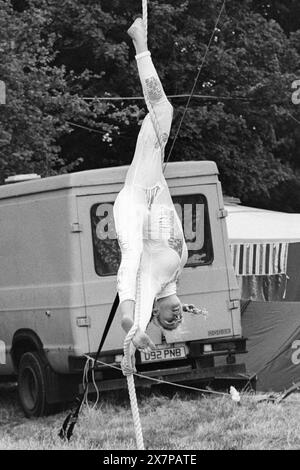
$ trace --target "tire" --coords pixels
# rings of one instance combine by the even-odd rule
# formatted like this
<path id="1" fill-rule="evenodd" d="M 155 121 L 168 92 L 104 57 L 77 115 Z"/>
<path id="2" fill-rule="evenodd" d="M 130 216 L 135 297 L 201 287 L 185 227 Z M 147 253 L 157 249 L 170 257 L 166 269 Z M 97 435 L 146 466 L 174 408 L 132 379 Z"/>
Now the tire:
<path id="1" fill-rule="evenodd" d="M 49 411 L 49 407 L 46 400 L 47 384 L 45 368 L 47 364 L 41 353 L 37 351 L 27 352 L 22 355 L 19 366 L 18 377 L 18 392 L 20 403 L 24 412 L 27 417 L 39 417 L 47 415 Z"/>

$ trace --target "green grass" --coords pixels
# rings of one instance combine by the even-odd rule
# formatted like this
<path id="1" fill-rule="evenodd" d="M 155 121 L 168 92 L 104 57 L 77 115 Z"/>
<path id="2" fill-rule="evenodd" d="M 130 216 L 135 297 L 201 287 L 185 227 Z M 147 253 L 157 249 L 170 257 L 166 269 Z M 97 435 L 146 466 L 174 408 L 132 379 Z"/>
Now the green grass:
<path id="1" fill-rule="evenodd" d="M 152 393 L 138 393 L 138 398 L 144 438 L 146 448 L 159 450 L 227 450 L 262 449 L 267 450 L 300 449 L 300 394 L 294 394 L 280 404 L 258 403 L 255 395 L 243 395 L 240 406 L 233 402 L 230 397 L 214 396 L 204 396 L 182 392 L 174 394 L 159 392 Z M 66 415 L 66 411 L 50 417 L 29 420 L 25 418 L 18 404 L 15 392 L 0 391 L 0 449 L 91 449 L 113 450 L 118 449 L 127 450 L 136 448 L 134 431 L 129 401 L 126 393 L 116 394 L 105 393 L 96 409 L 85 408 L 81 415 L 70 443 L 61 441 L 58 436 L 58 432 Z"/>

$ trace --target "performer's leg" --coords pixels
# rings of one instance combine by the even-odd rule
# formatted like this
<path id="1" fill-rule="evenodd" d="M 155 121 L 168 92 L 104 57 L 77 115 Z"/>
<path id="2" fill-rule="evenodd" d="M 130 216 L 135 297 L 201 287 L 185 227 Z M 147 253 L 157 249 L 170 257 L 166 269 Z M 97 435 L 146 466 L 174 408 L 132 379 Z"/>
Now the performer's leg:
<path id="1" fill-rule="evenodd" d="M 146 101 L 149 101 L 156 117 L 164 145 L 166 144 L 170 131 L 173 113 L 173 108 L 167 98 L 151 58 L 151 55 L 147 48 L 147 44 L 143 22 L 139 17 L 128 31 L 133 40 L 137 54 L 136 59 L 140 78 L 144 94 Z M 126 178 L 126 184 L 138 184 L 150 187 L 156 184 L 162 177 L 162 172 L 161 149 L 158 141 L 156 132 L 149 113 L 145 118 L 139 134 L 134 157 Z"/>
<path id="2" fill-rule="evenodd" d="M 132 39 L 136 50 L 136 57 L 139 75 L 145 98 L 149 99 L 153 107 L 162 102 L 168 102 L 170 107 L 171 107 L 166 96 L 162 85 L 155 68 L 151 59 L 151 54 L 148 49 L 145 30 L 142 18 L 137 18 L 131 27 L 128 32 Z M 159 113 L 159 107 L 155 110 Z"/>

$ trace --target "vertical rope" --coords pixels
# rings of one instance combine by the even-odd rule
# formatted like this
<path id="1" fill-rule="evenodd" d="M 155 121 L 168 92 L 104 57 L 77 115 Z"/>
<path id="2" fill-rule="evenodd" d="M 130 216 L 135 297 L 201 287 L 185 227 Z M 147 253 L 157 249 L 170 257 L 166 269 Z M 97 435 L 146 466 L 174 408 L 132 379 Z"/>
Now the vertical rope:
<path id="1" fill-rule="evenodd" d="M 133 338 L 139 326 L 141 306 L 141 284 L 140 267 L 137 274 L 136 299 L 134 317 L 134 324 L 128 333 L 125 339 L 124 344 L 124 353 L 125 367 L 127 366 L 129 370 L 132 370 L 132 351 L 131 347 Z M 136 439 L 137 445 L 138 450 L 144 450 L 144 446 L 141 423 L 140 419 L 138 406 L 135 388 L 134 379 L 132 371 L 127 375 L 127 382 L 130 401 L 134 425 Z"/>
<path id="2" fill-rule="evenodd" d="M 138 406 L 133 373 L 132 361 L 134 352 L 132 346 L 132 340 L 139 327 L 141 307 L 141 278 L 140 267 L 137 274 L 136 299 L 134 317 L 134 323 L 127 335 L 124 342 L 124 363 L 123 372 L 127 377 L 127 382 L 130 401 L 138 450 L 144 450 L 144 446 L 142 430 Z M 161 150 L 162 164 L 164 159 L 164 149 L 163 140 L 160 129 L 159 123 L 151 103 L 145 92 L 144 94 L 146 103 Z M 148 34 L 148 10 L 147 8 L 148 4 L 147 0 L 142 0 L 143 19 L 147 40 Z M 150 201 L 152 201 L 152 191 L 150 197 Z"/>
<path id="3" fill-rule="evenodd" d="M 143 20 L 145 28 L 146 36 L 146 41 L 148 38 L 148 1 L 146 0 L 142 0 L 142 6 Z"/>
<path id="4" fill-rule="evenodd" d="M 137 401 L 136 392 L 133 373 L 132 375 L 127 376 L 127 383 L 128 389 L 131 405 L 132 414 L 134 425 L 136 441 L 138 450 L 143 450 L 145 449 L 144 445 L 143 436 L 140 418 L 138 405 Z"/>
<path id="5" fill-rule="evenodd" d="M 124 365 L 123 372 L 127 377 L 127 381 L 130 400 L 138 450 L 143 450 L 144 448 L 143 437 L 136 394 L 133 373 L 134 371 L 132 365 L 132 354 L 134 354 L 132 340 L 139 326 L 141 306 L 141 284 L 140 267 L 137 276 L 136 299 L 134 318 L 134 323 L 127 335 L 124 342 Z M 219 21 L 225 6 L 226 0 L 224 0 L 212 34 L 205 52 L 204 57 L 200 66 L 182 118 L 166 162 L 163 171 L 164 173 L 173 148 L 191 99 L 199 77 L 204 64 Z M 161 132 L 159 123 L 151 103 L 145 92 L 144 94 L 145 100 L 161 150 L 162 165 L 164 161 L 164 140 Z M 143 20 L 147 40 L 148 34 L 148 4 L 147 0 L 142 0 Z M 171 237 L 174 237 L 174 218 L 171 225 Z"/>

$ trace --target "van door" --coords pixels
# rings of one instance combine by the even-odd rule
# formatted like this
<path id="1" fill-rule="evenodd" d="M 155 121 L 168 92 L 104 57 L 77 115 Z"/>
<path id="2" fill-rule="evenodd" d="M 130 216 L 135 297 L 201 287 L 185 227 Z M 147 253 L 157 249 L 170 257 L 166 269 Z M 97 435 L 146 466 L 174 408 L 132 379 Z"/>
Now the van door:
<path id="1" fill-rule="evenodd" d="M 207 315 L 185 313 L 183 322 L 181 327 L 166 334 L 167 342 L 188 341 L 210 338 L 229 337 L 235 335 L 231 308 L 232 304 L 231 291 L 232 285 L 228 270 L 229 269 L 222 222 L 220 212 L 220 202 L 218 196 L 218 184 L 214 183 L 194 186 L 178 187 L 171 190 L 172 197 L 182 221 L 189 254 L 187 263 L 179 281 L 178 294 L 183 303 L 193 304 L 207 311 Z"/>

